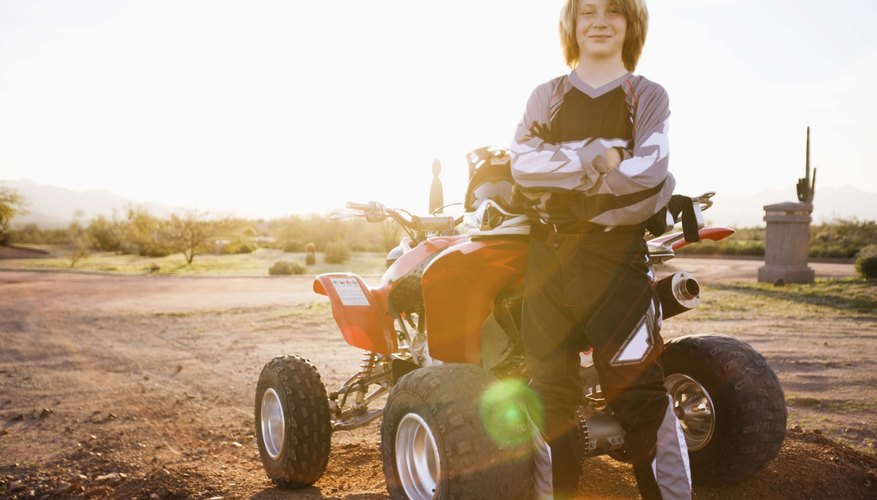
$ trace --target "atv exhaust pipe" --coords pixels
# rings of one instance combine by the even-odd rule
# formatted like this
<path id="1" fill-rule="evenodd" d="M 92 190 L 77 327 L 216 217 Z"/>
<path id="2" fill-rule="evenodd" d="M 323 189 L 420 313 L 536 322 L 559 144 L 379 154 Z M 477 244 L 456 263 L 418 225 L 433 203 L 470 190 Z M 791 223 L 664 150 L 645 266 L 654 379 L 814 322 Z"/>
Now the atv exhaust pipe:
<path id="1" fill-rule="evenodd" d="M 659 280 L 655 287 L 662 306 L 663 320 L 695 308 L 699 304 L 700 296 L 700 286 L 697 280 L 690 273 L 684 272 L 678 272 Z"/>

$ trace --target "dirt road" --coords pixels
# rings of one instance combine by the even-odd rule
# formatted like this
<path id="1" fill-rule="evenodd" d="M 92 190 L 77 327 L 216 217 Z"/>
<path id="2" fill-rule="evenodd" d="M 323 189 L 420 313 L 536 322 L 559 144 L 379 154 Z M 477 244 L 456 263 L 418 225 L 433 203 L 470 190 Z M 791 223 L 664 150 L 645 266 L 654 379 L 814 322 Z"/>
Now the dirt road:
<path id="1" fill-rule="evenodd" d="M 339 385 L 358 363 L 360 352 L 347 346 L 334 329 L 327 303 L 310 291 L 310 278 L 164 278 L 7 271 L 0 276 L 0 496 L 22 498 L 52 496 L 138 498 L 387 498 L 380 462 L 378 423 L 334 435 L 329 469 L 315 487 L 292 493 L 276 490 L 263 474 L 254 442 L 252 393 L 262 364 L 283 353 L 300 353 L 318 365 L 328 387 Z M 769 468 L 745 484 L 714 490 L 698 490 L 697 498 L 807 498 L 828 495 L 839 498 L 877 498 L 877 459 L 836 444 L 810 429 L 792 429 L 781 455 Z M 582 493 L 585 497 L 636 497 L 627 465 L 600 458 L 588 461 Z M 727 269 L 703 259 L 690 259 L 685 268 L 699 267 L 704 282 L 739 279 L 754 275 L 760 262 L 738 261 Z M 815 267 L 818 275 L 851 273 L 851 267 Z M 794 344 L 784 348 L 788 360 L 796 357 Z M 873 391 L 873 385 L 858 390 Z"/>

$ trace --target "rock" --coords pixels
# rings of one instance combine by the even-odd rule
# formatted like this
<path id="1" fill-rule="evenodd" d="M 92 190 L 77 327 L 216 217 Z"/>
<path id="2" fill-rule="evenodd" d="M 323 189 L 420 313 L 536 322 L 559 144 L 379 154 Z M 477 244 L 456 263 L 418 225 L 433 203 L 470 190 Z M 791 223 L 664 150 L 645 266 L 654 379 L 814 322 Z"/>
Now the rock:
<path id="1" fill-rule="evenodd" d="M 150 500 L 160 500 L 160 496 L 158 494 L 154 493 L 151 493 L 149 497 Z"/>
<path id="2" fill-rule="evenodd" d="M 773 284 L 774 286 L 779 287 L 785 286 L 785 281 L 781 278 L 780 278 L 773 282 Z"/>
<path id="3" fill-rule="evenodd" d="M 9 434 L 8 430 L 4 429 L 3 429 L 1 430 L 0 431 L 0 436 L 4 436 Z"/>
<path id="4" fill-rule="evenodd" d="M 19 492 L 24 490 L 27 488 L 26 487 L 21 480 L 16 480 L 9 484 L 9 491 L 13 493 Z"/>
<path id="5" fill-rule="evenodd" d="M 236 441 L 231 443 L 232 445 L 238 448 L 242 448 L 243 446 L 242 444 Z"/>
<path id="6" fill-rule="evenodd" d="M 43 408 L 40 413 L 38 418 L 43 419 L 54 413 L 54 409 L 44 408 Z"/>
<path id="7" fill-rule="evenodd" d="M 158 473 L 163 477 L 170 477 L 171 474 L 170 473 L 167 469 L 160 469 L 162 470 Z"/>
<path id="8" fill-rule="evenodd" d="M 110 484 L 118 484 L 121 480 L 121 476 L 115 472 L 110 473 L 98 476 L 95 479 L 96 482 L 106 482 Z"/>
<path id="9" fill-rule="evenodd" d="M 20 413 L 18 413 L 10 420 L 15 421 L 23 421 L 24 419 L 24 415 Z"/>
<path id="10" fill-rule="evenodd" d="M 183 367 L 182 365 L 177 365 L 175 372 L 176 373 L 180 373 L 182 371 Z"/>
<path id="11" fill-rule="evenodd" d="M 54 491 L 54 495 L 61 495 L 69 492 L 74 486 L 70 483 L 64 482 L 60 482 L 56 487 Z"/>

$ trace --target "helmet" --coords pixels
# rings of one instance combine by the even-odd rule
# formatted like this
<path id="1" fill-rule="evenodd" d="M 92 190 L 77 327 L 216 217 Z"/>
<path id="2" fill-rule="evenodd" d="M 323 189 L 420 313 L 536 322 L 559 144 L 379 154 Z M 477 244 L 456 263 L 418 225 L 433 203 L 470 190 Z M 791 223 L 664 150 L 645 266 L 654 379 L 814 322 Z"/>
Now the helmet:
<path id="1" fill-rule="evenodd" d="M 470 178 L 464 202 L 465 213 L 464 219 L 471 235 L 479 236 L 522 234 L 529 234 L 529 223 L 515 195 L 514 181 L 511 175 L 511 159 L 508 149 L 495 147 L 482 147 L 471 152 L 466 156 L 469 164 Z"/>
<path id="2" fill-rule="evenodd" d="M 530 231 L 529 220 L 526 215 L 512 213 L 505 210 L 497 203 L 491 199 L 487 199 L 473 212 L 464 213 L 464 224 L 469 235 L 482 237 L 493 236 L 524 235 L 528 235 Z"/>
<path id="3" fill-rule="evenodd" d="M 486 199 L 491 199 L 508 211 L 515 211 L 514 196 L 514 183 L 510 169 L 511 163 L 508 149 L 493 147 L 483 147 L 468 153 L 467 158 L 469 166 L 469 182 L 464 202 L 464 208 L 466 212 L 474 212 Z"/>

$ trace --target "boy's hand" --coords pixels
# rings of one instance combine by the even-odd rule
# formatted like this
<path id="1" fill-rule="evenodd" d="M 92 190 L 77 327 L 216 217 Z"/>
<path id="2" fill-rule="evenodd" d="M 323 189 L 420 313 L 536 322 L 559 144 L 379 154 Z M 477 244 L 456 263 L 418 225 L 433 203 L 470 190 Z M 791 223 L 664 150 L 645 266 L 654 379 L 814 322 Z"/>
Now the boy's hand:
<path id="1" fill-rule="evenodd" d="M 538 138 L 547 143 L 553 144 L 557 143 L 548 125 L 537 122 L 533 122 L 530 128 L 530 136 Z"/>
<path id="2" fill-rule="evenodd" d="M 607 148 L 603 154 L 594 158 L 592 164 L 595 169 L 602 174 L 604 174 L 613 169 L 618 167 L 622 161 L 622 157 L 620 151 L 616 148 Z"/>
<path id="3" fill-rule="evenodd" d="M 606 150 L 605 157 L 607 171 L 618 167 L 622 161 L 622 157 L 620 151 L 616 148 L 613 147 Z"/>

